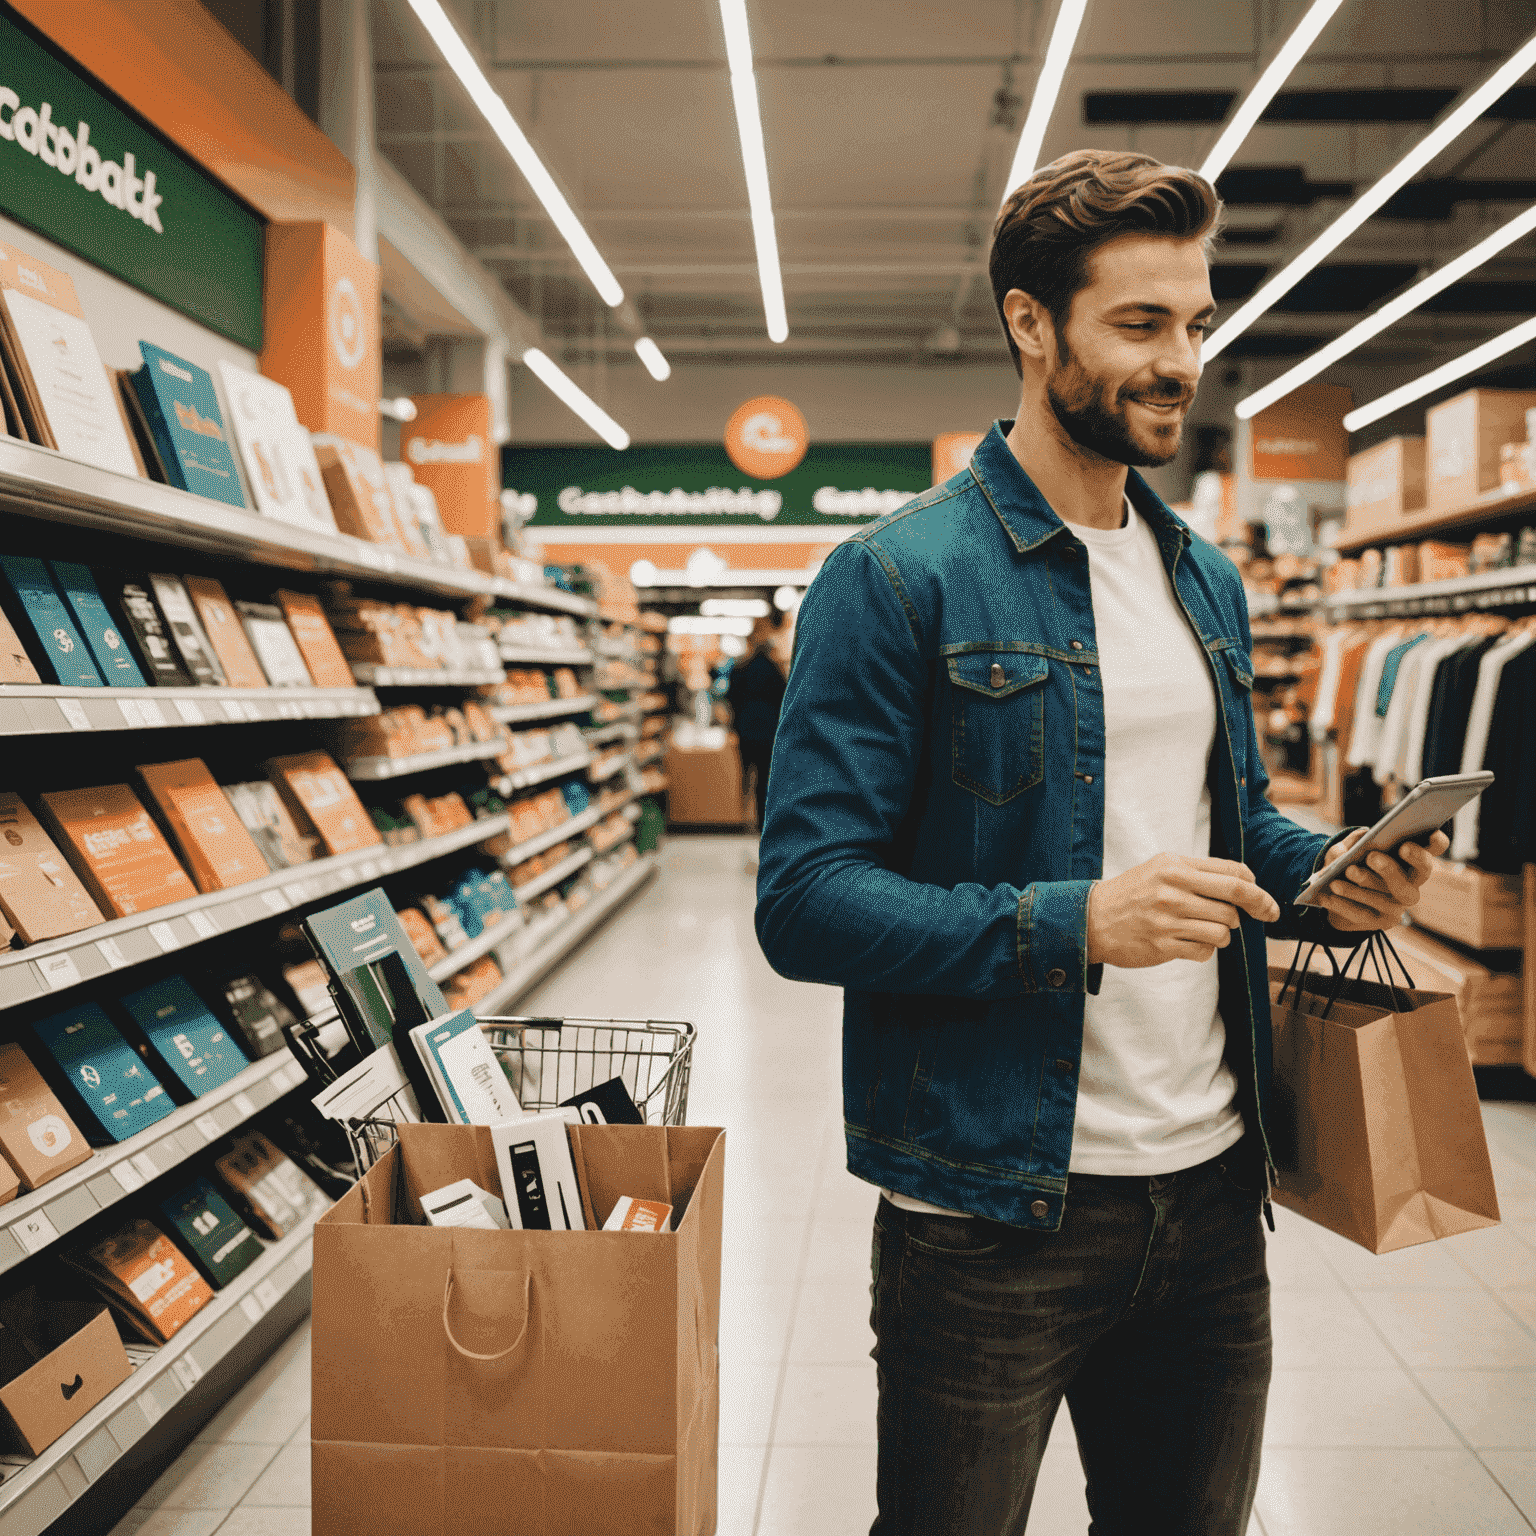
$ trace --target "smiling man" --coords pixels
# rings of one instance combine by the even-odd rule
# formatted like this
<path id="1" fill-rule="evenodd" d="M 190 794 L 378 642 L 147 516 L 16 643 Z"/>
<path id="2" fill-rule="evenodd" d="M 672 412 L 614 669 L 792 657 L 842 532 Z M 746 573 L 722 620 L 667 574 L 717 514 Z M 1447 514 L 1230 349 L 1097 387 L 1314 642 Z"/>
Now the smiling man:
<path id="1" fill-rule="evenodd" d="M 1255 1489 L 1272 1352 L 1261 1209 L 1273 1176 L 1266 934 L 1341 942 L 1399 921 L 1445 841 L 1400 850 L 1330 894 L 1323 912 L 1292 905 L 1329 846 L 1270 805 L 1253 723 L 1249 616 L 1236 567 L 1184 526 L 1132 469 L 1172 461 L 1200 375 L 1200 342 L 1213 309 L 1206 265 L 1221 206 L 1204 179 L 1140 154 L 1081 151 L 1044 168 L 1007 199 L 989 258 L 996 301 L 1023 388 L 1016 420 L 996 423 L 965 471 L 839 546 L 805 596 L 773 761 L 758 887 L 758 938 L 782 974 L 844 987 L 844 1111 L 849 1169 L 883 1190 L 875 1222 L 872 1297 L 879 1381 L 878 1536 L 1019 1536 L 1025 1529 L 1041 1456 L 1064 1396 L 1082 1456 L 1095 1536 L 1245 1536 Z"/>

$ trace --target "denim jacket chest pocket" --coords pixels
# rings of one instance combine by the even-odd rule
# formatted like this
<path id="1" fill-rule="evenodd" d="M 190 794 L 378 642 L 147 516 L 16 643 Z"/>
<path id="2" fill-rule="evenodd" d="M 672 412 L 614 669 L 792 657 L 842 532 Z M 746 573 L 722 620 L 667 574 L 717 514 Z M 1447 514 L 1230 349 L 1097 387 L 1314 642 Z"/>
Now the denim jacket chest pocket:
<path id="1" fill-rule="evenodd" d="M 1044 774 L 1044 695 L 1049 666 L 1046 657 L 1017 650 L 966 645 L 943 648 L 950 685 L 952 775 L 955 783 L 993 805 L 1000 805 L 1040 782 Z"/>

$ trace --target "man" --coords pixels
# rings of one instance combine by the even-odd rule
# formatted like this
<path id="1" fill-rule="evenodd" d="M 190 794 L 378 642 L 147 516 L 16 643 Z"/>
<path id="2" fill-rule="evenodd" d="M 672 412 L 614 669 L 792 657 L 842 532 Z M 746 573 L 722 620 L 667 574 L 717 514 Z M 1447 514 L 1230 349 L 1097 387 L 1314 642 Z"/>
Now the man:
<path id="1" fill-rule="evenodd" d="M 1142 155 L 1084 151 L 1045 167 L 1008 199 L 995 227 L 990 276 L 1023 391 L 1016 420 L 997 423 L 964 472 L 838 547 L 806 595 L 776 749 L 759 881 L 758 937 L 778 971 L 845 987 L 844 1108 L 850 1171 L 885 1190 L 876 1215 L 872 1291 L 879 1383 L 878 1536 L 1015 1536 L 1024 1531 L 1042 1451 L 1063 1395 L 1079 1442 L 1096 1536 L 1245 1536 L 1254 1494 L 1271 1355 L 1261 1209 L 1271 1177 L 1266 932 L 1339 941 L 1399 922 L 1445 839 L 1379 856 L 1315 911 L 1291 905 L 1329 845 L 1270 806 L 1253 726 L 1249 620 L 1237 570 L 1169 511 L 1130 467 L 1171 461 L 1200 375 L 1200 341 L 1213 310 L 1205 260 L 1221 208 L 1209 183 Z"/>
<path id="2" fill-rule="evenodd" d="M 756 811 L 756 831 L 762 831 L 772 750 L 785 688 L 785 675 L 771 652 L 776 630 L 769 618 L 758 618 L 753 625 L 749 641 L 749 654 L 732 668 L 727 694 L 744 774 L 751 774 Z"/>

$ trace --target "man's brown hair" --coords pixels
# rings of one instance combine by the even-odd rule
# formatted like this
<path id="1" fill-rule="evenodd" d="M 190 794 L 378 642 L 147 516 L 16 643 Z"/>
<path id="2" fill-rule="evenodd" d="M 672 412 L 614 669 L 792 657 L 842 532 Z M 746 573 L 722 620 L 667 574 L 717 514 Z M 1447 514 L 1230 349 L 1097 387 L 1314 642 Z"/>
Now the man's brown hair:
<path id="1" fill-rule="evenodd" d="M 1047 308 L 1059 337 L 1075 294 L 1086 284 L 1088 258 L 1097 247 L 1127 234 L 1155 234 L 1177 239 L 1204 239 L 1208 251 L 1219 230 L 1222 205 L 1212 185 L 1190 169 L 1167 165 L 1147 155 L 1124 151 L 1079 150 L 1042 167 L 1007 198 L 994 226 L 988 266 L 996 304 L 1016 371 L 1023 375 L 1019 351 L 1008 329 L 1002 301 L 1012 288 L 1026 292 Z"/>

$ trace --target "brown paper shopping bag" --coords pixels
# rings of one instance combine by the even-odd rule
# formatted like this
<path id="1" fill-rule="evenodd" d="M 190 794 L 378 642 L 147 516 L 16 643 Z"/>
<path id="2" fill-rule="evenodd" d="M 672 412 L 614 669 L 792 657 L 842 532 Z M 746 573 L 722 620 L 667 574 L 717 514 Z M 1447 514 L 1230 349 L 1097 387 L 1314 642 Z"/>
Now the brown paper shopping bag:
<path id="1" fill-rule="evenodd" d="M 1475 1084 L 1454 997 L 1405 987 L 1296 969 L 1269 967 L 1273 1011 L 1275 1126 L 1271 1141 L 1279 1176 L 1274 1200 L 1378 1254 L 1499 1223 L 1498 1205 Z"/>
<path id="2" fill-rule="evenodd" d="M 671 1232 L 490 1231 L 422 1226 L 418 1196 L 466 1176 L 490 1191 L 500 1188 L 489 1133 L 482 1127 L 402 1125 L 399 1143 L 318 1223 L 315 1231 L 313 1334 L 313 1529 L 317 1536 L 546 1536 L 706 1536 L 714 1530 L 719 1399 L 717 1365 L 724 1141 L 720 1129 L 583 1125 L 568 1132 L 589 1228 L 597 1228 L 624 1194 L 665 1201 L 680 1213 Z"/>

